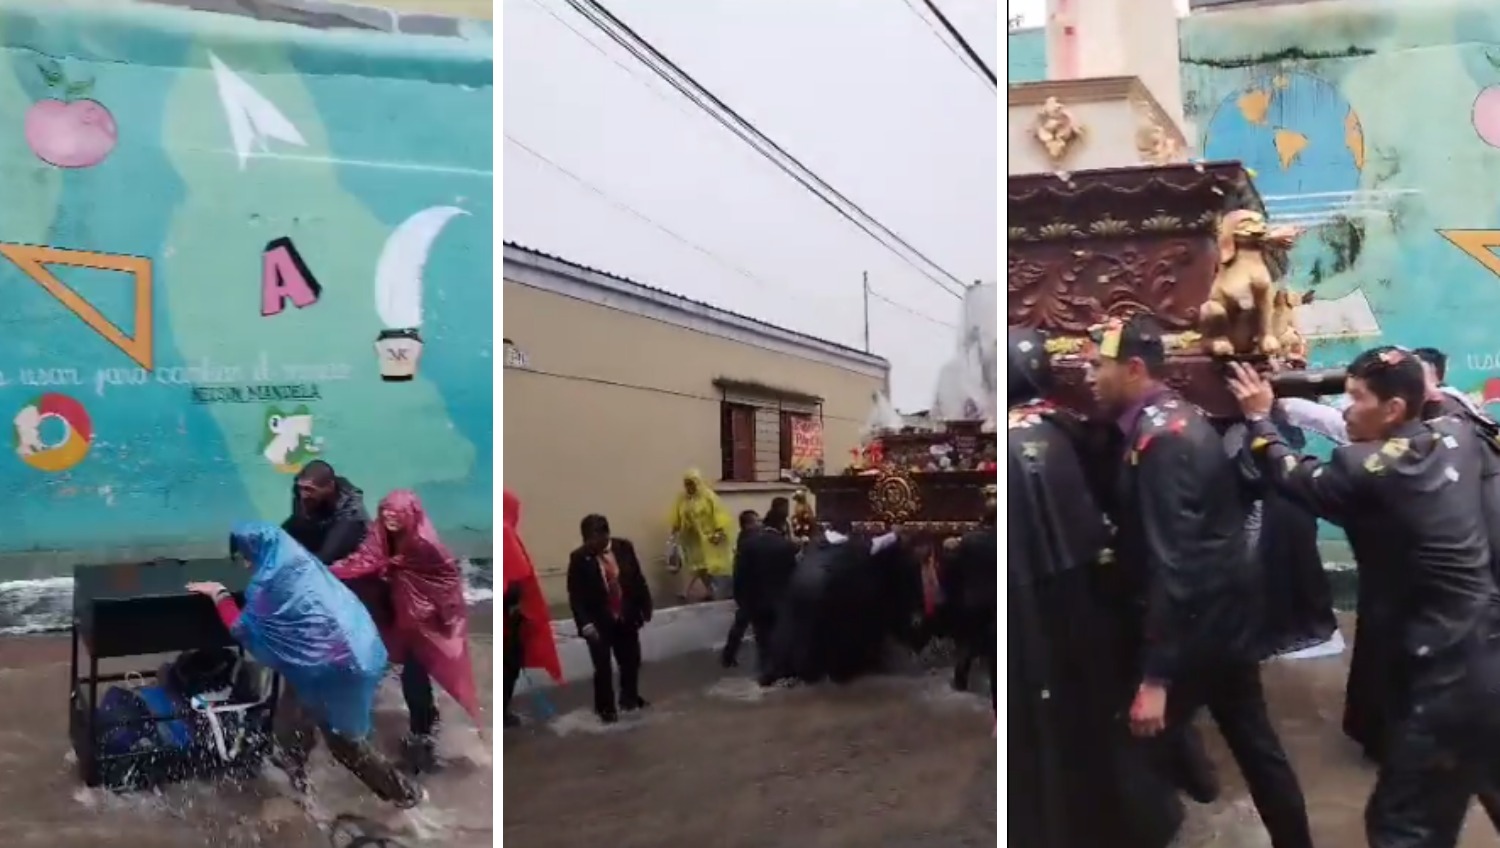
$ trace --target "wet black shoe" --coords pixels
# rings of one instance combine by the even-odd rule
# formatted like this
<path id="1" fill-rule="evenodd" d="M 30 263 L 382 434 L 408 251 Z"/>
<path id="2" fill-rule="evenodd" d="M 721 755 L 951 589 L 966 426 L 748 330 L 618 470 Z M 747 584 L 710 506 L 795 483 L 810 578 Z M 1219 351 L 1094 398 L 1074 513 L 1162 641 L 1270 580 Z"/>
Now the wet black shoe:
<path id="1" fill-rule="evenodd" d="M 626 712 L 641 710 L 650 706 L 649 702 L 643 698 L 637 697 L 633 699 L 622 700 L 621 705 L 621 709 Z"/>
<path id="2" fill-rule="evenodd" d="M 733 656 L 726 653 L 721 655 L 720 660 L 722 667 L 726 669 L 735 668 L 739 666 L 738 660 Z"/>
<path id="3" fill-rule="evenodd" d="M 423 736 L 409 735 L 402 741 L 401 748 L 402 763 L 407 771 L 413 774 L 431 773 L 438 770 L 435 741 L 432 736 Z"/>
<path id="4" fill-rule="evenodd" d="M 602 712 L 597 714 L 600 720 L 605 725 L 618 723 L 619 717 L 618 712 Z"/>

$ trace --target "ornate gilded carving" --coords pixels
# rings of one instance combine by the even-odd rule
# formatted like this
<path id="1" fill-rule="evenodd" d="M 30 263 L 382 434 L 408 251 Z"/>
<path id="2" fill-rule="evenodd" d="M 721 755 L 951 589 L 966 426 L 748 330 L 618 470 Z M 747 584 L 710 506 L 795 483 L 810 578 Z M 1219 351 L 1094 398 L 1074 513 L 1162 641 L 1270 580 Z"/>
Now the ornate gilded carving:
<path id="1" fill-rule="evenodd" d="M 1212 235 L 1221 215 L 1238 208 L 1260 208 L 1260 203 L 1241 166 L 1221 163 L 1174 164 L 1161 168 L 1133 168 L 1072 172 L 1065 181 L 1050 173 L 1011 176 L 1007 182 L 1008 238 L 1012 241 L 1045 241 L 1055 239 L 1096 237 L 1089 225 L 1107 219 L 1120 221 L 1135 234 Z"/>
<path id="2" fill-rule="evenodd" d="M 908 471 L 896 469 L 891 469 L 882 472 L 871 487 L 869 497 L 874 517 L 882 522 L 899 524 L 917 515 L 921 508 L 921 501 L 916 482 Z"/>
<path id="3" fill-rule="evenodd" d="M 1071 113 L 1056 97 L 1048 97 L 1038 111 L 1033 130 L 1033 134 L 1043 148 L 1054 165 L 1060 164 L 1066 157 L 1071 147 L 1083 138 L 1084 130 Z"/>
<path id="4" fill-rule="evenodd" d="M 1138 128 L 1136 134 L 1136 147 L 1142 163 L 1158 166 L 1180 161 L 1184 158 L 1185 152 L 1182 144 L 1166 129 L 1153 120 L 1148 118 Z"/>
<path id="5" fill-rule="evenodd" d="M 1275 356 L 1282 352 L 1282 341 L 1272 329 L 1277 295 L 1276 277 L 1268 263 L 1268 253 L 1286 253 L 1299 233 L 1295 228 L 1270 228 L 1262 213 L 1244 208 L 1226 214 L 1218 226 L 1218 248 L 1221 267 L 1199 312 L 1199 328 L 1205 338 L 1205 350 L 1216 356 L 1259 354 Z"/>
<path id="6" fill-rule="evenodd" d="M 1070 248 L 1060 244 L 1010 251 L 1007 260 L 1007 323 L 1043 328 L 1053 334 L 1083 334 L 1104 315 L 1123 316 L 1145 311 L 1154 313 L 1168 330 L 1193 330 L 1206 285 L 1192 286 L 1192 281 L 1209 279 L 1213 272 L 1213 257 L 1210 249 L 1183 238 L 1123 241 L 1089 249 Z"/>

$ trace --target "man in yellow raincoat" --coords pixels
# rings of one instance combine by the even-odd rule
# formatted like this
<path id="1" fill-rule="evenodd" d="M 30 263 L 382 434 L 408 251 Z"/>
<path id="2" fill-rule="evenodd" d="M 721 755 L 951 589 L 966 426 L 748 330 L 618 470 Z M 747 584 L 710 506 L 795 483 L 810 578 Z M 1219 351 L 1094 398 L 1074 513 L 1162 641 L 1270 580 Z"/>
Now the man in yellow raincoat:
<path id="1" fill-rule="evenodd" d="M 731 592 L 732 567 L 735 544 L 733 519 L 720 500 L 704 480 L 700 472 L 695 469 L 684 474 L 682 489 L 677 496 L 669 518 L 670 527 L 681 553 L 683 567 L 691 575 L 683 596 L 689 596 L 694 583 L 702 583 L 709 595 L 709 599 L 727 597 Z"/>

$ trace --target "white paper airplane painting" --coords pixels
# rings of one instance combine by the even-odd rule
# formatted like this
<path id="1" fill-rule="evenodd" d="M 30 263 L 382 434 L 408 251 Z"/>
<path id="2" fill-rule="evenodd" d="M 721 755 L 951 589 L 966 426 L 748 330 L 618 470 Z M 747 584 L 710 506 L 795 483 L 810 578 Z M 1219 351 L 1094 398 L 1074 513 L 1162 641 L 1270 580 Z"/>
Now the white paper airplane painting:
<path id="1" fill-rule="evenodd" d="M 248 160 L 257 149 L 262 152 L 269 152 L 269 139 L 305 148 L 306 142 L 298 130 L 272 102 L 210 52 L 209 60 L 215 76 L 217 87 L 241 170 L 245 170 Z"/>

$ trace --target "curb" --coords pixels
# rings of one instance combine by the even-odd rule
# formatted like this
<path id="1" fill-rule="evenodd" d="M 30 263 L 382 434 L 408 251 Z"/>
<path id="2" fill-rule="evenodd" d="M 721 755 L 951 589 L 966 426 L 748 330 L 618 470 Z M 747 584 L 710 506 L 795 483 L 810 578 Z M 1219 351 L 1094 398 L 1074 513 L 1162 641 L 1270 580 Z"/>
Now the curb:
<path id="1" fill-rule="evenodd" d="M 656 662 L 695 652 L 720 649 L 733 619 L 735 606 L 733 600 L 707 602 L 659 609 L 641 632 L 642 663 Z M 585 640 L 578 636 L 572 619 L 554 619 L 552 625 L 563 670 L 562 685 L 590 679 L 593 673 Z M 528 669 L 517 683 L 516 693 L 554 687 L 558 684 L 545 674 Z"/>

